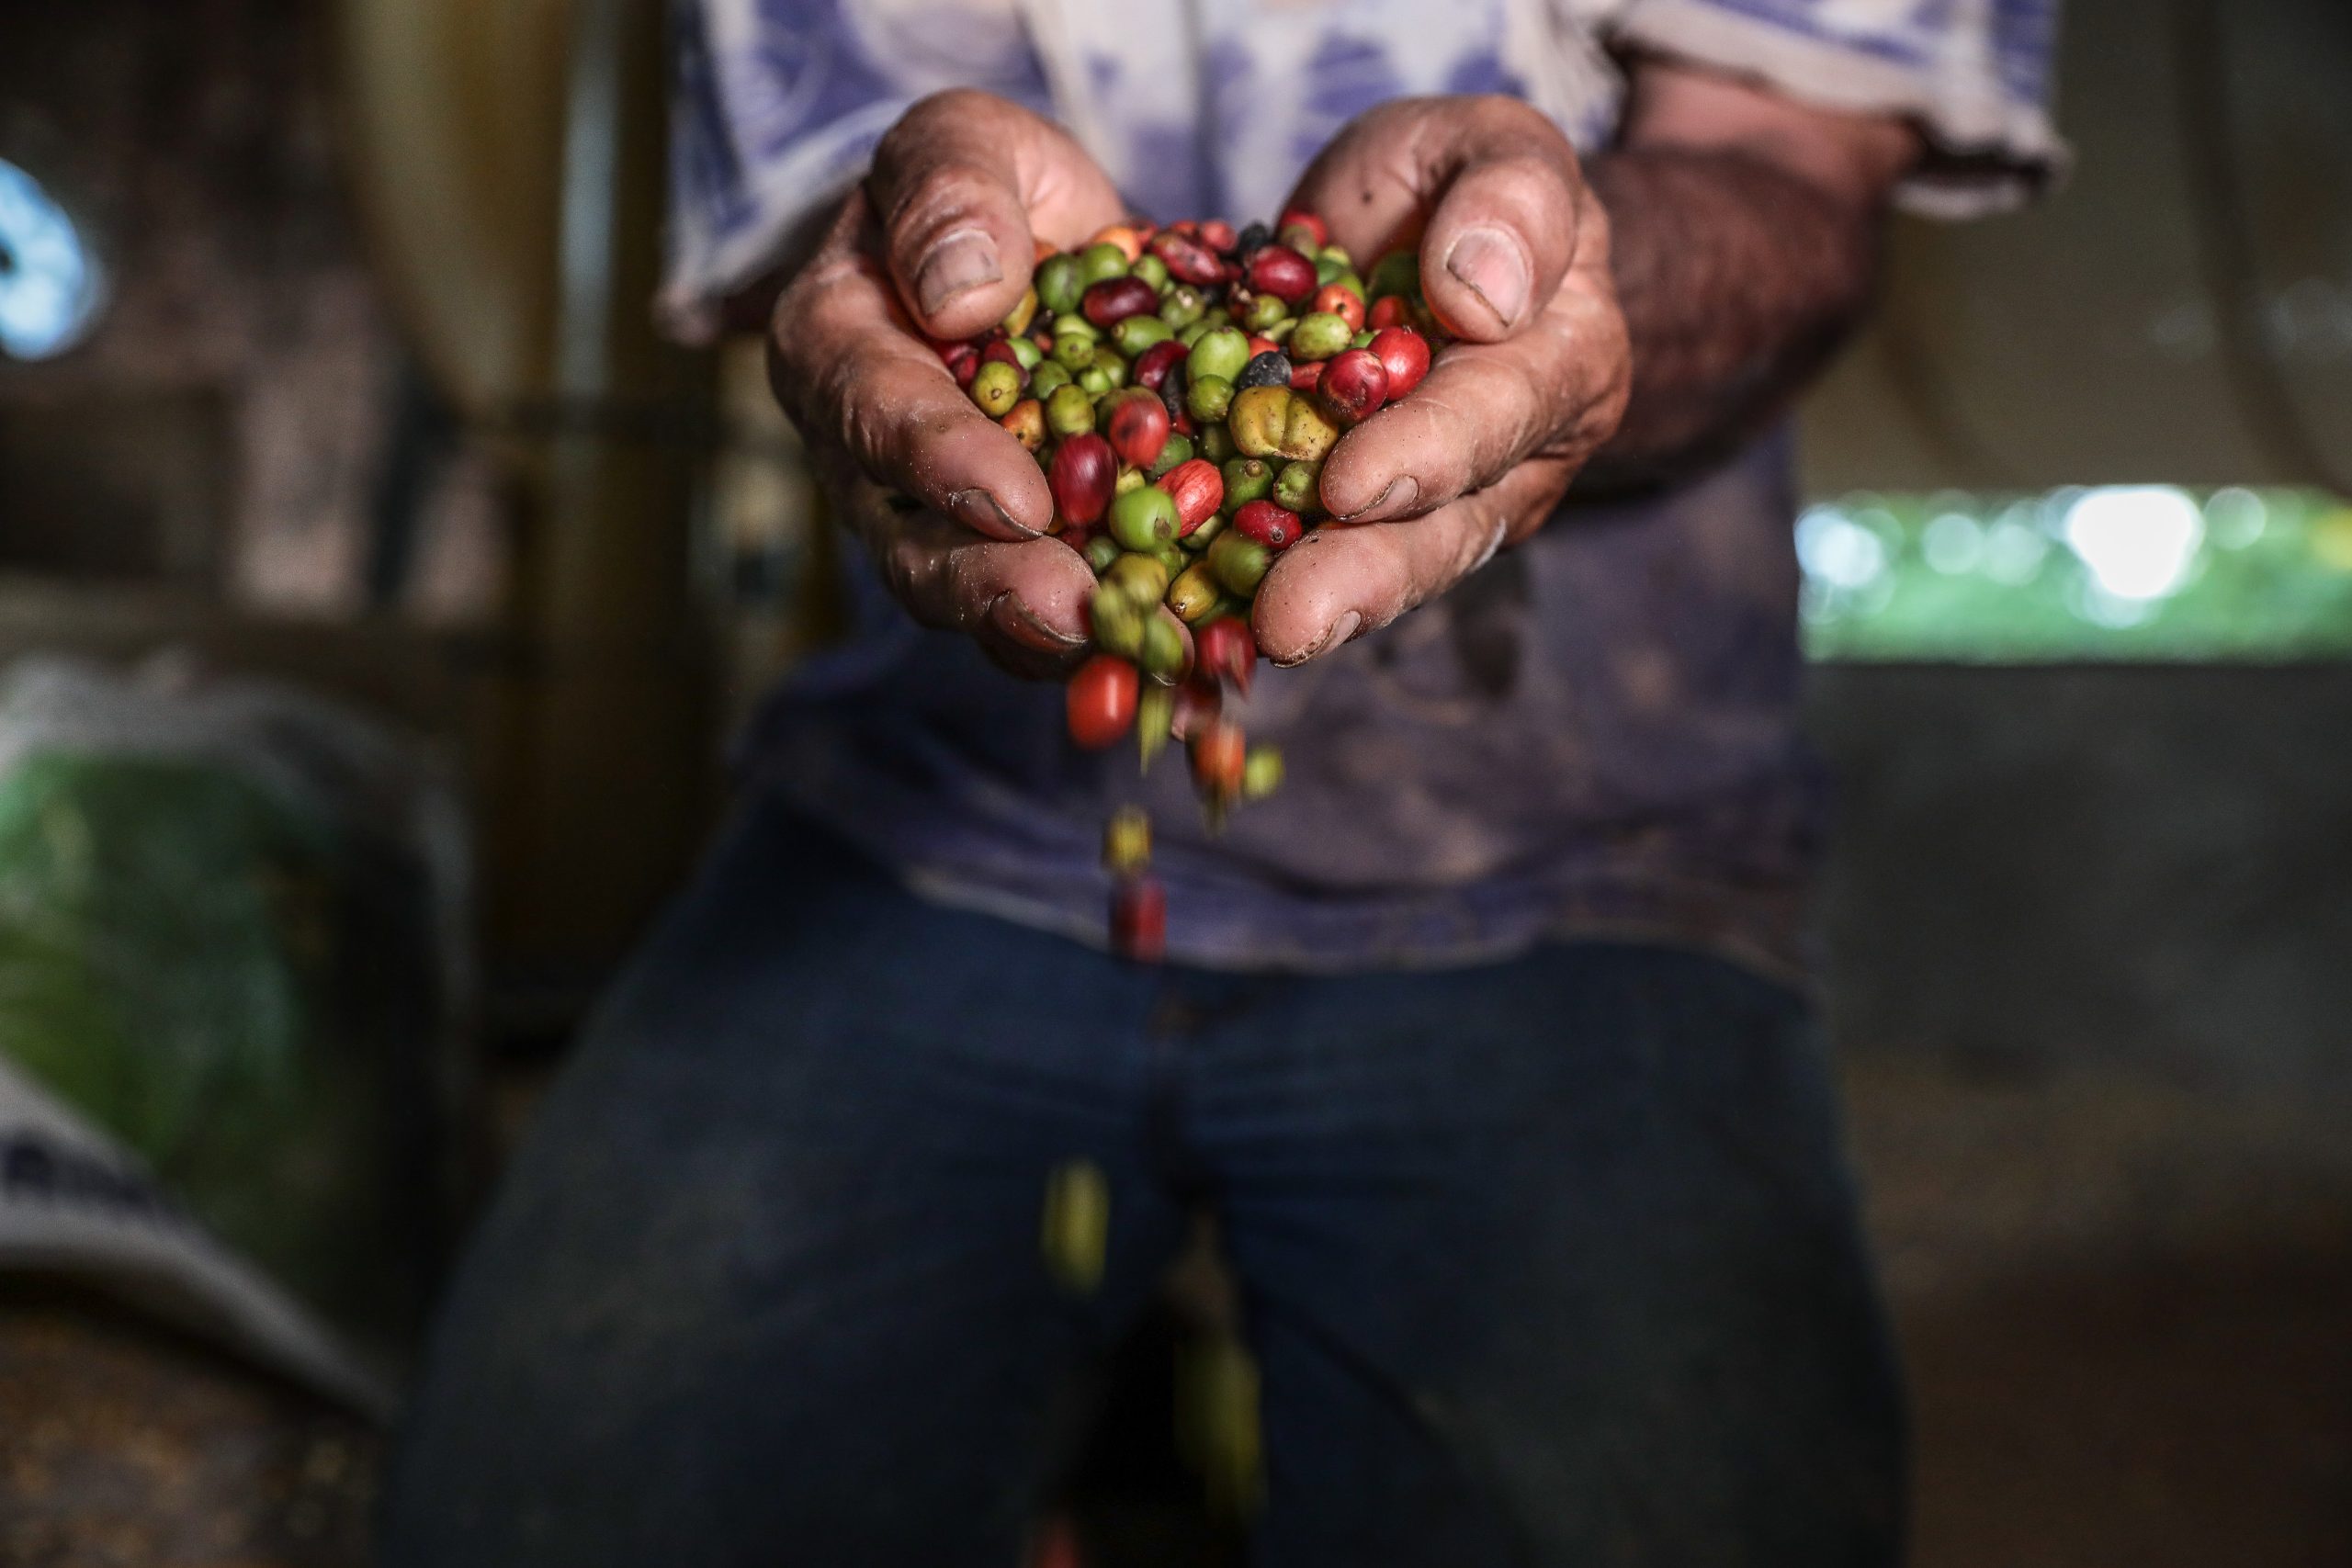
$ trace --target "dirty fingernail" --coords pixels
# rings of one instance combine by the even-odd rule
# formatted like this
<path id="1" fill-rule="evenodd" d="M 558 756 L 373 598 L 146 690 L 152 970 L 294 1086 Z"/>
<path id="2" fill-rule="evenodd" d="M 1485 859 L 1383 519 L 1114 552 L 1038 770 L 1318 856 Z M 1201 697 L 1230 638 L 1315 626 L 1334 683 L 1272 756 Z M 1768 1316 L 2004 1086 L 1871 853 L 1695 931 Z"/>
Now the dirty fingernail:
<path id="1" fill-rule="evenodd" d="M 1342 614 L 1316 645 L 1295 658 L 1272 660 L 1277 664 L 1286 667 L 1305 662 L 1345 643 L 1356 635 L 1362 625 L 1362 616 L 1358 612 L 1351 610 Z"/>
<path id="2" fill-rule="evenodd" d="M 1070 651 L 1086 644 L 1085 637 L 1064 633 L 1042 621 L 1011 591 L 999 594 L 990 604 L 989 619 L 999 631 L 1017 644 L 1040 652 L 1057 654 Z"/>
<path id="3" fill-rule="evenodd" d="M 935 313 L 959 295 L 974 288 L 999 280 L 1001 275 L 994 245 L 986 234 L 975 229 L 954 231 L 934 246 L 917 272 L 916 286 L 919 305 L 926 315 Z"/>
<path id="4" fill-rule="evenodd" d="M 1344 518 L 1347 523 L 1377 522 L 1402 514 L 1412 508 L 1419 497 L 1418 480 L 1410 476 L 1399 476 L 1392 480 L 1370 505 Z"/>
<path id="5" fill-rule="evenodd" d="M 1014 520 L 987 490 L 973 488 L 956 492 L 948 498 L 948 512 L 959 522 L 978 532 L 1001 539 L 1038 537 L 1038 533 Z"/>
<path id="6" fill-rule="evenodd" d="M 1522 249 L 1504 232 L 1489 226 L 1468 230 L 1455 241 L 1446 256 L 1446 270 L 1477 295 L 1506 329 L 1514 325 L 1526 309 L 1532 281 Z"/>

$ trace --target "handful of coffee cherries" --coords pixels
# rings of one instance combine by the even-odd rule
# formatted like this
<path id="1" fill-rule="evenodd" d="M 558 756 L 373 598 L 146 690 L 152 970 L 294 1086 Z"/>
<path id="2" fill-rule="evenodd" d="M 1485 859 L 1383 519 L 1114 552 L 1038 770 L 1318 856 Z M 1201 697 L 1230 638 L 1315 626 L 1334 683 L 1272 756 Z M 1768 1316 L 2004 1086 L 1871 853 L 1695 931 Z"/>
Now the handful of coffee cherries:
<path id="1" fill-rule="evenodd" d="M 1067 686 L 1067 728 L 1077 745 L 1099 750 L 1136 732 L 1146 768 L 1172 739 L 1185 746 L 1194 786 L 1212 820 L 1279 787 L 1283 764 L 1272 746 L 1252 746 L 1224 707 L 1227 689 L 1248 694 L 1258 654 L 1249 620 L 1251 601 L 1277 556 L 1329 518 L 1318 495 L 1322 462 L 1343 431 L 1414 389 L 1430 369 L 1437 333 L 1420 294 L 1417 255 L 1409 249 L 1390 253 L 1363 277 L 1315 214 L 1290 210 L 1275 225 L 1130 221 L 1104 229 L 1074 252 L 1040 249 L 1030 290 L 998 327 L 976 339 L 934 344 L 969 398 L 1038 457 L 1055 502 L 1054 534 L 1085 557 L 1099 581 L 1089 608 L 1093 652 Z M 1150 823 L 1136 807 L 1124 807 L 1105 830 L 1104 861 L 1113 876 L 1112 945 L 1134 958 L 1157 959 L 1164 947 L 1165 895 L 1149 873 Z"/>

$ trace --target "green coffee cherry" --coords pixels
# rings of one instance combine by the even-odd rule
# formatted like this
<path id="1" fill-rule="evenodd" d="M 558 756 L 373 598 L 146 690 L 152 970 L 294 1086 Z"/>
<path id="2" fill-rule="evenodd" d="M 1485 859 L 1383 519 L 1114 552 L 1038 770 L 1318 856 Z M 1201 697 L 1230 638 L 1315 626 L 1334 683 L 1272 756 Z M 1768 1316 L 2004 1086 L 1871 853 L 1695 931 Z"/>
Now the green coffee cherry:
<path id="1" fill-rule="evenodd" d="M 1056 389 L 1069 383 L 1071 378 L 1069 369 L 1057 361 L 1048 358 L 1041 360 L 1032 372 L 1028 392 L 1042 401 L 1048 399 Z"/>
<path id="2" fill-rule="evenodd" d="M 1174 500 L 1166 491 L 1146 484 L 1114 497 L 1108 513 L 1109 533 L 1125 547 L 1132 551 L 1148 552 L 1174 538 L 1178 523 Z"/>
<path id="3" fill-rule="evenodd" d="M 1189 284 L 1179 284 L 1168 291 L 1158 310 L 1158 317 L 1173 330 L 1179 332 L 1201 321 L 1206 303 L 1199 289 Z"/>
<path id="4" fill-rule="evenodd" d="M 1146 615 L 1151 614 L 1150 604 L 1138 604 L 1133 595 L 1122 587 L 1110 581 L 1107 575 L 1104 583 L 1095 591 L 1090 603 L 1090 619 L 1095 644 L 1104 651 L 1132 660 L 1140 651 Z M 1114 562 L 1112 570 L 1118 570 L 1118 563 Z M 1122 556 L 1121 561 L 1136 558 Z"/>
<path id="5" fill-rule="evenodd" d="M 1272 563 L 1272 553 L 1261 545 L 1227 531 L 1212 544 L 1204 560 L 1218 582 L 1227 591 L 1245 598 L 1254 594 Z"/>
<path id="6" fill-rule="evenodd" d="M 1091 1294 L 1101 1284 L 1107 1250 L 1111 1200 L 1109 1183 L 1102 1169 L 1090 1160 L 1075 1159 L 1057 1167 L 1048 1179 L 1041 1224 L 1041 1253 L 1047 1271 L 1064 1290 L 1078 1295 Z"/>
<path id="7" fill-rule="evenodd" d="M 1078 383 L 1090 396 L 1098 400 L 1104 397 L 1115 388 L 1110 371 L 1098 361 L 1079 371 Z"/>
<path id="8" fill-rule="evenodd" d="M 1102 576 L 1104 585 L 1120 592 L 1141 610 L 1147 611 L 1158 605 L 1164 595 L 1172 575 L 1167 565 L 1151 553 L 1126 552 L 1121 555 Z"/>
<path id="9" fill-rule="evenodd" d="M 1232 400 L 1234 389 L 1227 378 L 1213 375 L 1195 377 L 1190 380 L 1186 389 L 1187 410 L 1197 422 L 1216 422 L 1224 419 Z"/>
<path id="10" fill-rule="evenodd" d="M 1193 531 L 1179 541 L 1182 548 L 1194 554 L 1202 553 L 1228 525 L 1228 517 L 1225 513 L 1214 513 L 1195 527 Z"/>
<path id="11" fill-rule="evenodd" d="M 1157 291 L 1167 288 L 1170 279 L 1166 265 L 1158 255 L 1145 254 L 1129 266 L 1129 275 L 1143 280 Z"/>
<path id="12" fill-rule="evenodd" d="M 1080 265 L 1078 258 L 1066 253 L 1055 253 L 1038 265 L 1034 279 L 1041 305 L 1058 318 L 1076 310 L 1079 307 L 1084 285 L 1080 278 Z"/>
<path id="13" fill-rule="evenodd" d="M 1169 619 L 1153 612 L 1145 622 L 1137 661 L 1148 675 L 1162 681 L 1172 681 L 1182 671 L 1185 657 L 1182 635 Z"/>
<path id="14" fill-rule="evenodd" d="M 968 391 L 976 404 L 991 418 L 1002 418 L 1021 398 L 1023 375 L 1017 366 L 1001 361 L 990 361 L 980 366 Z"/>
<path id="15" fill-rule="evenodd" d="M 1057 332 L 1050 357 L 1073 375 L 1082 371 L 1091 363 L 1096 345 L 1091 338 L 1074 332 Z"/>
<path id="16" fill-rule="evenodd" d="M 1233 328 L 1221 326 L 1211 330 L 1194 343 L 1187 358 L 1186 372 L 1189 380 L 1195 383 L 1204 378 L 1216 378 L 1230 383 L 1247 364 L 1250 355 L 1246 335 Z"/>
<path id="17" fill-rule="evenodd" d="M 1080 289 L 1104 280 L 1127 276 L 1129 265 L 1125 254 L 1117 245 L 1106 241 L 1090 246 L 1078 256 L 1078 264 Z"/>
<path id="18" fill-rule="evenodd" d="M 1132 359 L 1158 343 L 1167 341 L 1174 335 L 1173 330 L 1156 315 L 1136 315 L 1122 320 L 1113 329 L 1113 338 L 1120 353 Z"/>
<path id="19" fill-rule="evenodd" d="M 1047 427 L 1057 437 L 1067 437 L 1092 431 L 1095 427 L 1096 412 L 1093 400 L 1081 384 L 1070 383 L 1056 389 L 1046 400 L 1045 411 Z"/>
<path id="20" fill-rule="evenodd" d="M 1148 476 L 1155 481 L 1194 456 L 1193 442 L 1189 438 L 1180 434 L 1170 435 L 1159 457 L 1148 468 Z"/>
<path id="21" fill-rule="evenodd" d="M 1369 330 L 1358 333 L 1351 339 L 1349 347 L 1362 349 L 1369 347 L 1376 334 Z"/>
<path id="22" fill-rule="evenodd" d="M 1284 465 L 1273 483 L 1272 496 L 1276 504 L 1302 515 L 1319 509 L 1319 479 L 1321 463 L 1308 460 L 1295 460 Z"/>
<path id="23" fill-rule="evenodd" d="M 1331 358 L 1348 348 L 1352 334 L 1345 319 L 1335 313 L 1317 311 L 1303 317 L 1289 341 L 1289 352 L 1294 361 L 1313 361 Z"/>
<path id="24" fill-rule="evenodd" d="M 1258 296 L 1251 300 L 1241 319 L 1241 324 L 1255 332 L 1262 332 L 1283 319 L 1287 313 L 1287 305 L 1278 297 L 1270 294 Z"/>
<path id="25" fill-rule="evenodd" d="M 1250 502 L 1268 497 L 1272 492 L 1276 476 L 1274 468 L 1262 459 L 1252 457 L 1235 457 L 1224 463 L 1221 469 L 1224 485 L 1222 510 L 1228 513 Z"/>
<path id="26" fill-rule="evenodd" d="M 1012 354 L 1023 372 L 1034 372 L 1044 359 L 1043 351 L 1027 336 L 1016 335 L 1007 339 Z"/>
<path id="27" fill-rule="evenodd" d="M 1083 554 L 1090 567 L 1100 578 L 1124 555 L 1114 539 L 1106 535 L 1097 535 L 1088 540 Z"/>
<path id="28" fill-rule="evenodd" d="M 1198 450 L 1197 455 L 1209 461 L 1222 464 L 1238 455 L 1238 449 L 1228 430 L 1223 424 L 1216 424 L 1202 429 L 1197 443 Z"/>

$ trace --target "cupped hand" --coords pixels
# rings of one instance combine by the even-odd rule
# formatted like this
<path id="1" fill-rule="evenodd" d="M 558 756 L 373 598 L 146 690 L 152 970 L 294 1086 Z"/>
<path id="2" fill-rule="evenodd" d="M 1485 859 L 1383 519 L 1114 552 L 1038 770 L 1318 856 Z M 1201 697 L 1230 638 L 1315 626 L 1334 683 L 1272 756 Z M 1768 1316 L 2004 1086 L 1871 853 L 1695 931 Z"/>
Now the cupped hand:
<path id="1" fill-rule="evenodd" d="M 1535 109 L 1500 96 L 1395 99 L 1352 120 L 1305 173 L 1288 205 L 1324 217 L 1332 240 L 1365 262 L 1417 241 L 1424 298 L 1435 318 L 1454 338 L 1411 395 L 1374 414 L 1339 441 L 1322 470 L 1321 497 L 1338 524 L 1315 530 L 1282 555 L 1259 592 L 1252 618 L 1259 646 L 1274 663 L 1298 663 L 1393 620 L 1542 526 L 1578 468 L 1617 427 L 1631 383 L 1629 343 L 1609 274 L 1608 222 L 1563 134 Z"/>
<path id="2" fill-rule="evenodd" d="M 778 298 L 770 335 L 770 378 L 779 401 L 808 443 L 842 519 L 872 553 L 891 590 L 921 622 L 971 633 L 1001 661 L 1023 673 L 1052 674 L 1082 654 L 1093 576 L 1077 552 L 1046 536 L 1054 507 L 1043 472 L 1018 441 L 972 404 L 926 340 L 970 337 L 1003 319 L 1028 288 L 1036 241 L 1069 247 L 1123 216 L 1115 187 L 1066 131 L 1024 109 L 987 94 L 955 90 L 916 103 L 880 142 L 867 180 L 846 201 L 820 247 Z"/>

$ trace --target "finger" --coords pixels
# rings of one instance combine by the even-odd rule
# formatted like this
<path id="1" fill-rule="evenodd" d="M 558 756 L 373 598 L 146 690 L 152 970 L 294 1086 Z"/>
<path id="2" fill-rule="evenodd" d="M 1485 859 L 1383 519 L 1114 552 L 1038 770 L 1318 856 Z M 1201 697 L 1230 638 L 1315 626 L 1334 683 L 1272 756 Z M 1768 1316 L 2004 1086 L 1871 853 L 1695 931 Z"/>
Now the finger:
<path id="1" fill-rule="evenodd" d="M 1064 670 L 1082 657 L 1088 643 L 1084 609 L 1096 582 L 1082 558 L 1055 538 L 1018 541 L 978 540 L 948 519 L 888 496 L 871 484 L 852 483 L 842 494 L 844 520 L 867 547 L 890 591 L 921 624 L 972 635 L 1001 662 L 1020 673 L 1041 675 Z"/>
<path id="2" fill-rule="evenodd" d="M 1384 409 L 1340 440 L 1327 461 L 1320 481 L 1321 500 L 1335 517 L 1360 523 L 1392 520 L 1435 509 L 1497 480 L 1535 455 L 1580 460 L 1613 429 L 1627 391 L 1628 361 L 1623 318 L 1605 292 L 1596 295 L 1579 287 L 1578 274 L 1529 329 L 1502 343 L 1451 345 L 1411 395 Z"/>
<path id="3" fill-rule="evenodd" d="M 1074 242 L 1120 216 L 1120 203 L 1110 183 L 1065 131 L 1018 106 L 988 94 L 966 89 L 936 94 L 914 105 L 878 144 L 866 185 L 886 236 L 885 253 L 901 297 L 923 331 L 937 338 L 970 337 L 1002 319 L 1021 299 L 1032 274 L 1035 229 L 1059 242 Z"/>
<path id="4" fill-rule="evenodd" d="M 1366 263 L 1419 236 L 1424 298 L 1450 331 L 1472 341 L 1492 341 L 1525 328 L 1564 277 L 1577 252 L 1581 178 L 1573 148 L 1546 117 L 1516 99 L 1457 96 L 1392 101 L 1352 121 L 1303 175 L 1291 204 L 1324 215 L 1336 240 Z"/>
<path id="5" fill-rule="evenodd" d="M 1019 442 L 974 406 L 934 352 L 910 332 L 888 282 L 860 241 L 868 207 L 863 194 L 853 194 L 823 248 L 778 301 L 771 340 L 771 378 L 777 399 L 817 448 L 842 448 L 866 476 L 994 538 L 1036 537 L 1050 525 L 1054 506 L 1044 475 Z"/>
<path id="6" fill-rule="evenodd" d="M 1259 589 L 1250 619 L 1260 649 L 1274 665 L 1298 664 L 1386 624 L 1482 565 L 1498 547 L 1539 528 L 1564 492 L 1574 465 L 1546 458 L 1522 465 L 1496 484 L 1427 515 L 1400 522 L 1317 528 L 1283 552 Z"/>

